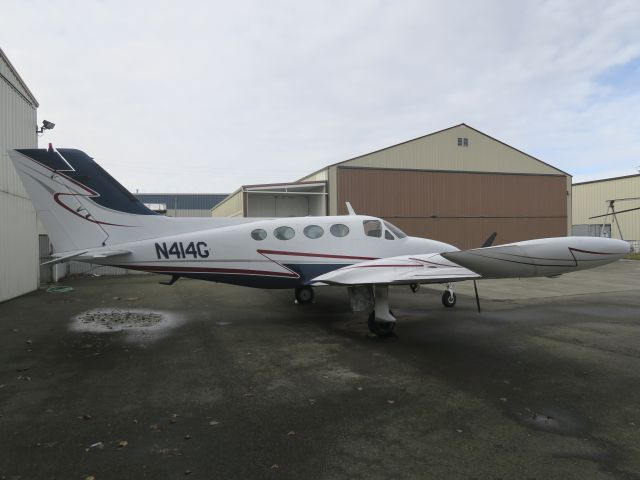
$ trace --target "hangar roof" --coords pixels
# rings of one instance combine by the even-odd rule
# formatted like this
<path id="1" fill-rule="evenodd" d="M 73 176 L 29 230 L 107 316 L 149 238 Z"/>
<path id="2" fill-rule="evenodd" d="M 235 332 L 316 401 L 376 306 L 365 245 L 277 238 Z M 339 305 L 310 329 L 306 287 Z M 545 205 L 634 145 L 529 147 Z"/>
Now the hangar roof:
<path id="1" fill-rule="evenodd" d="M 328 168 L 337 166 L 363 168 L 393 168 L 423 170 L 466 171 L 488 171 L 538 174 L 572 175 L 478 130 L 464 123 L 453 126 L 343 161 L 331 164 L 302 178 L 307 179 Z M 459 138 L 468 140 L 465 145 L 458 145 Z M 474 152 L 471 157 L 468 152 Z"/>
<path id="2" fill-rule="evenodd" d="M 633 178 L 636 177 L 640 177 L 640 173 L 638 174 L 634 174 L 616 177 L 603 178 L 601 179 L 587 181 L 575 183 L 572 185 L 575 186 L 590 184 L 603 182 L 620 180 Z"/>

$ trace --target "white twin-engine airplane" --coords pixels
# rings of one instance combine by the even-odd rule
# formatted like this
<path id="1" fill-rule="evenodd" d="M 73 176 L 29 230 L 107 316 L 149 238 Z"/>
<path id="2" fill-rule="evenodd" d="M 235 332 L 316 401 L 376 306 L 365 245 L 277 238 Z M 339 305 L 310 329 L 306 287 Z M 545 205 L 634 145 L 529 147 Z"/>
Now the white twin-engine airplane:
<path id="1" fill-rule="evenodd" d="M 171 218 L 153 213 L 83 152 L 75 149 L 47 149 L 22 149 L 9 151 L 10 156 L 56 251 L 52 263 L 74 260 L 170 275 L 172 284 L 181 277 L 185 277 L 262 288 L 294 288 L 298 303 L 310 303 L 314 297 L 312 285 L 348 285 L 353 310 L 370 309 L 369 329 L 380 337 L 391 336 L 397 320 L 389 309 L 388 285 L 410 285 L 414 291 L 421 284 L 436 283 L 447 284 L 442 299 L 444 306 L 451 307 L 456 303 L 453 282 L 489 278 L 550 277 L 611 263 L 629 253 L 630 245 L 622 240 L 588 237 L 566 237 L 539 239 L 490 247 L 495 234 L 480 248 L 462 251 L 446 243 L 408 236 L 395 226 L 379 218 L 355 214 L 348 204 L 350 215 L 339 216 L 275 218 Z"/>

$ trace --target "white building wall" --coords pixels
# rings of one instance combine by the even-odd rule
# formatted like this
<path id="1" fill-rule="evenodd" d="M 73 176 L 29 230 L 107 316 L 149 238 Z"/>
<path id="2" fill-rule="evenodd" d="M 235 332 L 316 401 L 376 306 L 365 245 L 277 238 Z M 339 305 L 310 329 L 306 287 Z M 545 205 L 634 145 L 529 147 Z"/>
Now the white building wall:
<path id="1" fill-rule="evenodd" d="M 35 211 L 8 156 L 7 150 L 15 148 L 36 148 L 37 103 L 30 96 L 5 59 L 4 54 L 0 54 L 0 301 L 4 301 L 37 289 L 39 281 L 37 221 Z"/>

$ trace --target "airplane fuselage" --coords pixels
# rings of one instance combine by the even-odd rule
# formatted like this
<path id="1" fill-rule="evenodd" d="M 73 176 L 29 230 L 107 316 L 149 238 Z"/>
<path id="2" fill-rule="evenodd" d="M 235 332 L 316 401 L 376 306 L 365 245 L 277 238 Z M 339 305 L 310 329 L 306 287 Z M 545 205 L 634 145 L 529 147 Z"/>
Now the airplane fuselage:
<path id="1" fill-rule="evenodd" d="M 405 236 L 393 226 L 373 216 L 349 216 L 297 217 L 272 219 L 258 219 L 250 223 L 198 231 L 122 244 L 121 247 L 132 252 L 124 258 L 111 257 L 103 261 L 94 259 L 91 263 L 101 263 L 131 269 L 261 288 L 291 288 L 308 284 L 313 278 L 345 266 L 365 261 L 392 256 L 449 252 L 459 250 L 452 245 L 428 239 Z"/>

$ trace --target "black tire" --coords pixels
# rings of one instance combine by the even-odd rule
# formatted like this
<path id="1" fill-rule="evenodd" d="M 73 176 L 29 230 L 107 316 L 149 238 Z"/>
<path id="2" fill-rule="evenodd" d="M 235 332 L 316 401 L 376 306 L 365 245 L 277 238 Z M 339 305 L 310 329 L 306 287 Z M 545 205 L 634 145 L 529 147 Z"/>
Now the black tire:
<path id="1" fill-rule="evenodd" d="M 314 301 L 315 295 L 313 288 L 309 286 L 302 286 L 304 287 L 299 287 L 295 289 L 295 297 L 298 304 L 309 304 Z"/>
<path id="2" fill-rule="evenodd" d="M 417 293 L 417 292 L 420 288 L 420 284 L 416 283 L 412 283 L 414 284 L 410 284 L 410 289 L 411 289 L 413 293 Z"/>
<path id="3" fill-rule="evenodd" d="M 369 316 L 368 321 L 368 326 L 370 331 L 374 334 L 380 338 L 387 338 L 392 337 L 396 322 L 381 322 L 376 320 L 375 315 L 375 311 L 372 311 Z"/>
<path id="4" fill-rule="evenodd" d="M 444 306 L 448 308 L 452 308 L 456 304 L 457 298 L 454 292 L 450 292 L 446 289 L 443 293 L 442 298 L 442 302 Z"/>

